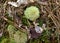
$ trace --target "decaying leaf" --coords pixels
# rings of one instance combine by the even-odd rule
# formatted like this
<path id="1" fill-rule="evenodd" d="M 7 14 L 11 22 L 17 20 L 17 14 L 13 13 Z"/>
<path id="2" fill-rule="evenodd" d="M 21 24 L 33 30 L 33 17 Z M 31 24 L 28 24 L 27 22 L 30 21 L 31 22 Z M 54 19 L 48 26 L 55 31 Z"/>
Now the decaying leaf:
<path id="1" fill-rule="evenodd" d="M 36 1 L 39 1 L 37 0 L 17 0 L 17 2 L 9 2 L 7 3 L 15 7 L 19 7 L 21 4 L 28 4 L 28 2 L 32 2 L 32 3 Z"/>
<path id="2" fill-rule="evenodd" d="M 28 3 L 27 0 L 17 0 L 17 2 L 9 2 L 7 3 L 15 7 L 18 7 L 22 4 L 27 4 Z"/>
<path id="3" fill-rule="evenodd" d="M 31 28 L 30 30 L 31 38 L 38 38 L 41 34 L 42 33 L 37 33 L 34 28 Z"/>

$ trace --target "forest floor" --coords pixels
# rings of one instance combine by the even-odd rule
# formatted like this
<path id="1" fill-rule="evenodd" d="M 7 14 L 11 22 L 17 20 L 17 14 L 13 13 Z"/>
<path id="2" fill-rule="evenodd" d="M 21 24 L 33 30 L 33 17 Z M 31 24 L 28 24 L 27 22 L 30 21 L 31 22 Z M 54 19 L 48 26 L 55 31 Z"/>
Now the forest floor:
<path id="1" fill-rule="evenodd" d="M 34 0 L 33 1 L 32 3 L 32 0 L 29 0 L 27 5 L 26 3 L 20 5 L 19 7 L 16 7 L 7 3 L 10 1 L 16 2 L 16 0 L 1 0 L 0 3 L 0 43 L 56 43 L 60 43 L 60 0 L 36 0 L 38 1 Z M 34 21 L 34 22 L 29 20 L 24 17 L 24 12 L 26 8 L 30 7 L 31 6 L 35 6 L 39 8 L 40 16 L 39 18 Z M 38 31 L 38 28 L 42 28 L 43 29 L 42 33 L 40 30 L 41 33 L 37 33 L 35 29 L 36 27 Z M 18 35 L 19 32 L 20 35 Z M 19 31 L 18 33 L 16 32 Z M 13 42 L 12 40 L 13 38 Z M 16 39 L 16 42 L 15 41 Z M 20 41 L 22 42 L 19 42 Z"/>

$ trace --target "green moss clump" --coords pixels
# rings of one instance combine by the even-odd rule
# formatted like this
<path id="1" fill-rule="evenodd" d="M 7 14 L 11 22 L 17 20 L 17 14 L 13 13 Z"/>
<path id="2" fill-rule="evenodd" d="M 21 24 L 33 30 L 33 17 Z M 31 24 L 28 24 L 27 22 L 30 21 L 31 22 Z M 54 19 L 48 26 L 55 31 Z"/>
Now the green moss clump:
<path id="1" fill-rule="evenodd" d="M 32 6 L 27 8 L 26 9 L 24 12 L 25 17 L 30 20 L 33 21 L 35 21 L 39 16 L 39 10 L 36 6 Z"/>
<path id="2" fill-rule="evenodd" d="M 16 42 L 17 43 L 26 43 L 27 39 L 27 35 L 26 34 L 19 31 L 16 31 L 15 35 L 14 33 L 14 38 Z"/>
<path id="3" fill-rule="evenodd" d="M 16 29 L 13 25 L 9 25 L 7 29 L 9 33 L 10 43 L 25 43 L 27 40 L 27 34 L 24 33 L 18 30 L 16 30 Z"/>
<path id="4" fill-rule="evenodd" d="M 6 38 L 5 38 L 0 42 L 3 43 L 8 43 L 8 39 Z"/>

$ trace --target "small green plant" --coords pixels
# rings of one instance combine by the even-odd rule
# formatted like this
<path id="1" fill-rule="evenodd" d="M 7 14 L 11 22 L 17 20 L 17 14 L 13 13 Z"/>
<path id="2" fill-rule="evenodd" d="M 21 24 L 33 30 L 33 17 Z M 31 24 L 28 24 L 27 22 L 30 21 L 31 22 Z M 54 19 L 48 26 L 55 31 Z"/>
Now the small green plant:
<path id="1" fill-rule="evenodd" d="M 24 12 L 25 17 L 30 20 L 33 21 L 35 21 L 39 16 L 39 9 L 37 7 L 33 6 L 26 8 L 26 10 Z"/>

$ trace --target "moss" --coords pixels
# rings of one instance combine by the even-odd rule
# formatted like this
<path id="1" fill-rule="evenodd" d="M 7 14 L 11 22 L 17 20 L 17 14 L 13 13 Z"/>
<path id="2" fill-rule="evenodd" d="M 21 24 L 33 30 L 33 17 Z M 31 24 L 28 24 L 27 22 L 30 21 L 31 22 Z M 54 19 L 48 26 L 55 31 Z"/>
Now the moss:
<path id="1" fill-rule="evenodd" d="M 6 38 L 5 38 L 0 42 L 3 43 L 8 43 L 8 39 Z"/>
<path id="2" fill-rule="evenodd" d="M 22 24 L 28 26 L 30 25 L 30 22 L 28 21 L 29 20 L 24 17 L 22 17 Z"/>
<path id="3" fill-rule="evenodd" d="M 19 31 L 16 31 L 15 35 L 14 33 L 14 38 L 16 42 L 17 43 L 26 43 L 27 39 L 27 35 Z"/>
<path id="4" fill-rule="evenodd" d="M 12 25 L 10 25 L 7 27 L 8 33 L 9 31 L 9 36 L 12 37 L 13 37 L 13 35 L 16 31 L 15 32 L 16 28 Z"/>
<path id="5" fill-rule="evenodd" d="M 39 10 L 36 6 L 32 6 L 27 8 L 26 9 L 24 12 L 26 18 L 32 21 L 35 21 L 39 16 Z"/>
<path id="6" fill-rule="evenodd" d="M 14 26 L 10 25 L 9 25 L 7 29 L 9 33 L 10 38 L 9 36 L 10 39 L 10 43 L 25 43 L 27 40 L 27 34 L 24 33 L 19 31 L 20 30 L 16 30 L 16 28 Z"/>

